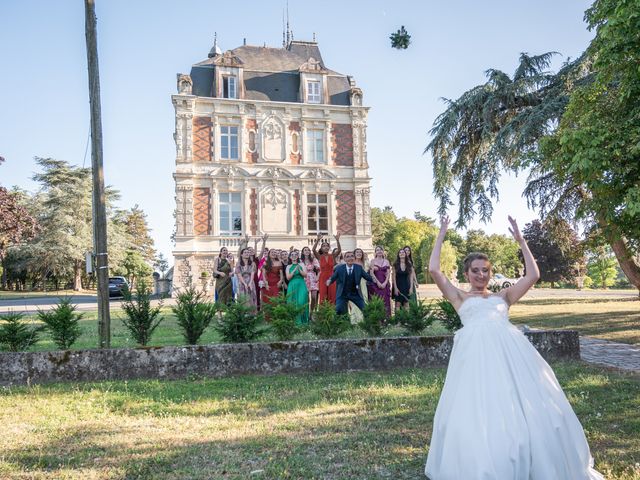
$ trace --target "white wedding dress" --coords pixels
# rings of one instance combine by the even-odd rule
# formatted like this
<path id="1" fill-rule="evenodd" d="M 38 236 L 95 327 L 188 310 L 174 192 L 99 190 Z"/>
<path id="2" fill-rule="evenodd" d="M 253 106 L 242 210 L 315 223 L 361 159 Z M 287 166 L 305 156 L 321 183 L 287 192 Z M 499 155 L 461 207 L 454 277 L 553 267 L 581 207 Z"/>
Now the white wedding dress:
<path id="1" fill-rule="evenodd" d="M 445 382 L 435 415 L 431 442 L 424 474 L 431 480 L 603 480 L 603 476 L 593 469 L 593 460 L 582 428 L 551 368 L 539 354 L 523 333 L 508 321 L 508 306 L 502 298 L 496 295 L 488 297 L 469 297 L 461 306 L 459 312 L 464 327 L 456 333 Z"/>

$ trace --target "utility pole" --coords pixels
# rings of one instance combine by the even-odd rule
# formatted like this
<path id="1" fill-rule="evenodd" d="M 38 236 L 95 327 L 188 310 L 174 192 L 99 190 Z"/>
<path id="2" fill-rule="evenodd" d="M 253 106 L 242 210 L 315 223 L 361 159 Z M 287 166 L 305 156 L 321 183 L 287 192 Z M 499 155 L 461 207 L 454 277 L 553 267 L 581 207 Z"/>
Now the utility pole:
<path id="1" fill-rule="evenodd" d="M 100 348 L 110 348 L 110 319 L 108 281 L 107 230 L 104 185 L 102 135 L 100 93 L 97 42 L 95 7 L 95 0 L 85 0 L 85 31 L 87 52 L 90 104 L 93 195 L 93 228 L 94 250 L 96 261 L 97 295 L 98 305 L 98 323 L 100 343 Z"/>

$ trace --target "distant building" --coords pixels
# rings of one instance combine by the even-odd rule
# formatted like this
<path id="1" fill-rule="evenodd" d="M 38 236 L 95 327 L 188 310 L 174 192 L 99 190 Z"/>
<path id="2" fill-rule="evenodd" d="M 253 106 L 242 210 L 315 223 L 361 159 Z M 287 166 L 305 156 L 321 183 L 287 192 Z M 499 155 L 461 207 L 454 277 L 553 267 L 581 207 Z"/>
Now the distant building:
<path id="1" fill-rule="evenodd" d="M 283 48 L 258 47 L 246 45 L 221 53 L 215 44 L 206 60 L 192 66 L 190 75 L 178 74 L 177 82 L 178 94 L 172 95 L 175 114 L 176 171 L 174 175 L 176 190 L 175 268 L 173 286 L 178 289 L 205 272 L 211 272 L 214 258 L 223 245 L 235 252 L 242 237 L 269 234 L 268 246 L 279 248 L 308 245 L 319 233 L 332 235 L 340 232 L 343 249 L 361 248 L 371 251 L 370 183 L 366 147 L 366 125 L 368 108 L 362 105 L 362 93 L 352 77 L 332 71 L 326 67 L 316 42 L 291 41 Z"/>

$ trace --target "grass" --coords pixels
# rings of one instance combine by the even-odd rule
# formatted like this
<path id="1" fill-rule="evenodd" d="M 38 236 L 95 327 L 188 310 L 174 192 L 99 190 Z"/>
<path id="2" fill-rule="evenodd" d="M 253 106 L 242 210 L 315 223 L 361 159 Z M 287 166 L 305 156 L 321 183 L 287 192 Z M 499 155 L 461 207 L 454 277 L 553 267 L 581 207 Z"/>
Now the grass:
<path id="1" fill-rule="evenodd" d="M 600 297 L 596 298 L 568 298 L 530 299 L 522 300 L 510 309 L 511 321 L 515 324 L 526 324 L 533 328 L 548 329 L 571 329 L 578 330 L 581 335 L 590 336 L 612 341 L 631 344 L 640 344 L 640 301 L 636 298 L 613 298 Z"/>
<path id="2" fill-rule="evenodd" d="M 95 290 L 77 291 L 69 289 L 65 290 L 34 291 L 20 291 L 0 290 L 0 300 L 15 300 L 31 298 L 52 297 L 56 298 L 68 296 L 89 295 L 95 296 Z"/>
<path id="3" fill-rule="evenodd" d="M 197 378 L 179 381 L 125 381 L 12 388 L 0 390 L 0 477 L 4 479 L 36 478 L 41 479 L 283 479 L 422 479 L 435 409 L 445 376 L 445 369 L 412 370 L 371 373 L 355 373 L 261 377 L 249 376 L 216 380 Z M 598 469 L 610 480 L 640 480 L 640 378 L 572 362 L 552 365 L 586 431 Z"/>
<path id="4" fill-rule="evenodd" d="M 566 296 L 554 298 L 532 298 L 521 300 L 509 310 L 513 324 L 526 324 L 533 328 L 544 329 L 571 329 L 578 330 L 580 334 L 628 344 L 640 344 L 640 300 L 628 297 L 595 297 L 579 298 Z M 161 312 L 166 319 L 160 324 L 150 342 L 151 346 L 183 345 L 184 341 L 170 308 L 166 305 Z M 97 348 L 99 344 L 97 324 L 97 312 L 86 312 L 81 324 L 83 333 L 72 348 L 77 349 Z M 117 348 L 135 347 L 135 343 L 120 320 L 124 314 L 120 308 L 112 307 L 111 323 L 112 327 L 112 347 Z M 37 351 L 56 350 L 55 346 L 47 334 L 42 334 L 42 340 L 32 349 Z M 210 327 L 200 340 L 201 345 L 220 342 L 219 335 Z M 449 332 L 437 322 L 423 331 L 423 335 L 445 335 Z M 364 338 L 368 335 L 358 327 L 341 336 L 345 338 Z M 383 336 L 399 336 L 405 334 L 402 328 L 392 327 L 384 331 Z M 304 332 L 295 336 L 295 340 L 311 340 L 319 338 L 309 332 Z M 266 336 L 259 341 L 271 341 L 276 340 L 274 336 Z M 35 322 L 35 315 L 25 316 L 26 321 Z"/>

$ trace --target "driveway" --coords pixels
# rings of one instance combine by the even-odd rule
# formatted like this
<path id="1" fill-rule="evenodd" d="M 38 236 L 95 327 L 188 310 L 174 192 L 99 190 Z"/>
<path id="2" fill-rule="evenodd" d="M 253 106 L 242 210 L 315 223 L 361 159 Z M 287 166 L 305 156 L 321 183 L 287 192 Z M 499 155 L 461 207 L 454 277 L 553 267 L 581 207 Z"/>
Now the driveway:
<path id="1" fill-rule="evenodd" d="M 525 299 L 534 298 L 595 298 L 599 297 L 622 298 L 638 298 L 638 290 L 585 290 L 565 289 L 533 288 L 526 294 Z M 35 313 L 39 310 L 46 310 L 51 308 L 56 304 L 57 298 L 52 296 L 36 297 L 0 300 L 0 314 L 12 311 L 27 313 Z M 77 311 L 97 311 L 97 300 L 96 295 L 91 294 L 71 295 L 72 302 L 77 305 Z M 418 290 L 418 294 L 421 299 L 429 299 L 442 297 L 436 286 L 432 284 L 422 284 Z M 111 309 L 120 309 L 122 299 L 110 299 Z M 163 305 L 175 305 L 175 299 L 168 298 L 163 300 Z M 464 289 L 469 286 L 461 283 L 460 288 Z M 160 300 L 153 300 L 153 305 L 157 304 Z"/>

